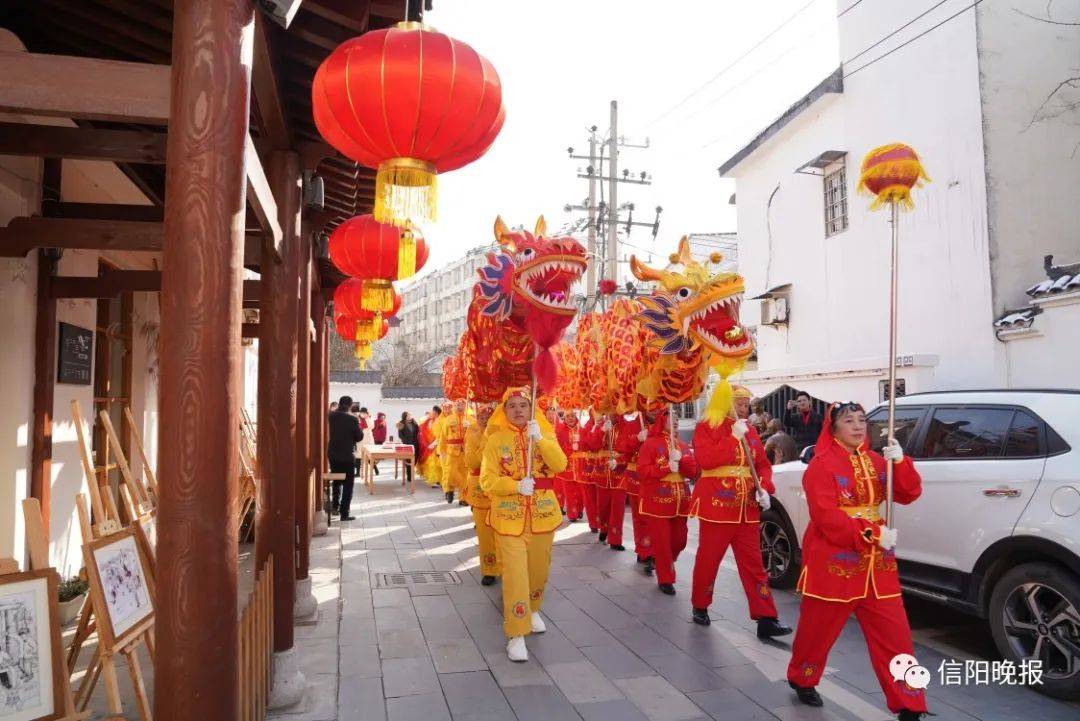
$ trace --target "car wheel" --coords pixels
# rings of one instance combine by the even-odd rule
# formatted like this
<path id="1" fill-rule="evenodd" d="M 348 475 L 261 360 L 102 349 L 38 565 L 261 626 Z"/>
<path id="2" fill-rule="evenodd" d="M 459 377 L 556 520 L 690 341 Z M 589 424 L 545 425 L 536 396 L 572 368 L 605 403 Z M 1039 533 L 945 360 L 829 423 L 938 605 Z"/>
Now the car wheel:
<path id="1" fill-rule="evenodd" d="M 799 573 L 796 552 L 795 534 L 781 514 L 774 508 L 762 512 L 759 531 L 763 565 L 768 575 L 770 584 L 773 588 L 788 589 L 795 586 Z"/>
<path id="2" fill-rule="evenodd" d="M 995 644 L 1004 658 L 1018 664 L 1022 661 L 1037 659 L 1042 661 L 1042 683 L 1031 688 L 1052 697 L 1073 700 L 1080 700 L 1080 578 L 1066 570 L 1048 563 L 1030 563 L 1018 566 L 1005 573 L 995 585 L 990 601 L 989 620 Z"/>

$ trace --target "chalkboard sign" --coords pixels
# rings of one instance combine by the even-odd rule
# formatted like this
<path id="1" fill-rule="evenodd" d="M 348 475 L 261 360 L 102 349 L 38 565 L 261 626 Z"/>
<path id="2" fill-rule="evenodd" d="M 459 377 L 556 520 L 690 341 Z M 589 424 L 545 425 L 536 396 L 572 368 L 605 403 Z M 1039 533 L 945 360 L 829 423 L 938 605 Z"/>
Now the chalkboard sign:
<path id="1" fill-rule="evenodd" d="M 57 383 L 87 385 L 92 384 L 92 375 L 93 331 L 66 323 L 59 322 L 59 339 Z"/>

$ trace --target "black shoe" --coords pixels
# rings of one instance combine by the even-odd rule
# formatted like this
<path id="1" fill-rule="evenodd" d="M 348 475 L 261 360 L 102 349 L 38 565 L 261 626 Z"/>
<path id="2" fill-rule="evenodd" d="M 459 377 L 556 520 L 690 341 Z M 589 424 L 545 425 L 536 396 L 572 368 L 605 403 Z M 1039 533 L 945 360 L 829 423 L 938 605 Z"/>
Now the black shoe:
<path id="1" fill-rule="evenodd" d="M 822 699 L 814 687 L 800 687 L 789 680 L 789 685 L 796 693 L 801 703 L 813 707 L 822 707 L 824 704 Z"/>
<path id="2" fill-rule="evenodd" d="M 344 515 L 339 519 L 342 521 L 350 521 L 355 520 L 355 516 L 349 515 Z"/>
<path id="3" fill-rule="evenodd" d="M 650 557 L 645 560 L 644 563 L 643 573 L 647 576 L 652 576 L 655 568 L 655 564 L 654 560 Z"/>
<path id="4" fill-rule="evenodd" d="M 762 618 L 757 620 L 757 636 L 762 639 L 787 635 L 792 633 L 792 628 L 780 624 L 776 618 Z"/>
<path id="5" fill-rule="evenodd" d="M 643 564 L 647 563 L 648 559 L 648 558 L 637 556 L 635 562 L 638 564 Z"/>
<path id="6" fill-rule="evenodd" d="M 624 545 L 620 544 L 612 544 L 609 546 L 610 550 L 617 551 L 625 551 L 626 549 Z"/>
<path id="7" fill-rule="evenodd" d="M 676 595 L 676 590 L 673 584 L 659 584 L 658 589 L 666 595 Z"/>
<path id="8" fill-rule="evenodd" d="M 581 519 L 577 518 L 568 518 L 568 522 L 571 523 L 575 523 L 579 521 Z"/>
<path id="9" fill-rule="evenodd" d="M 464 500 L 460 500 L 458 503 L 460 507 L 461 506 L 465 507 L 469 506 L 468 502 Z"/>
<path id="10" fill-rule="evenodd" d="M 449 504 L 453 503 L 455 495 L 454 491 L 450 491 L 445 493 L 446 502 Z"/>
<path id="11" fill-rule="evenodd" d="M 595 534 L 598 533 L 599 533 L 599 529 L 592 528 L 591 527 L 590 532 Z"/>
<path id="12" fill-rule="evenodd" d="M 598 542 L 601 543 L 605 543 L 607 538 L 607 533 L 605 532 L 600 532 L 598 538 Z"/>
<path id="13" fill-rule="evenodd" d="M 339 504 L 336 502 L 332 504 L 332 513 L 336 514 L 337 513 L 339 512 L 340 508 Z"/>
<path id="14" fill-rule="evenodd" d="M 481 585 L 485 586 L 489 586 L 494 585 L 497 579 L 496 576 L 486 575 L 481 578 Z"/>
<path id="15" fill-rule="evenodd" d="M 929 712 L 919 712 L 906 709 L 902 709 L 898 715 L 898 721 L 918 721 L 925 716 L 934 716 L 937 715 Z"/>
<path id="16" fill-rule="evenodd" d="M 706 626 L 712 625 L 707 609 L 699 608 L 694 608 L 692 611 L 692 619 L 695 624 Z"/>

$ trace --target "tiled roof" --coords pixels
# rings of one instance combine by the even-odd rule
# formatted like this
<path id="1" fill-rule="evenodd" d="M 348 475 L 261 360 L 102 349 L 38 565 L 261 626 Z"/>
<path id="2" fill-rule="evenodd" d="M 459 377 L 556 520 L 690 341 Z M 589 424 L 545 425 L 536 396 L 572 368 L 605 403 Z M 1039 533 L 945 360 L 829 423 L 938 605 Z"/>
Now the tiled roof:
<path id="1" fill-rule="evenodd" d="M 382 392 L 383 398 L 410 399 L 440 399 L 444 397 L 444 393 L 441 386 L 428 386 L 426 387 L 414 386 L 408 387 L 383 387 Z"/>
<path id="2" fill-rule="evenodd" d="M 1056 280 L 1048 278 L 1035 285 L 1031 286 L 1026 290 L 1026 294 L 1033 298 L 1039 298 L 1073 291 L 1080 290 L 1080 273 L 1072 275 L 1063 275 Z"/>
<path id="3" fill-rule="evenodd" d="M 1024 309 L 1010 311 L 994 322 L 994 327 L 1005 330 L 1017 330 L 1031 327 L 1035 317 L 1038 313 L 1039 309 L 1033 307 Z"/>
<path id="4" fill-rule="evenodd" d="M 382 382 L 382 372 L 365 370 L 365 371 L 354 370 L 352 371 L 330 371 L 330 382 L 345 383 L 371 383 L 378 384 Z"/>

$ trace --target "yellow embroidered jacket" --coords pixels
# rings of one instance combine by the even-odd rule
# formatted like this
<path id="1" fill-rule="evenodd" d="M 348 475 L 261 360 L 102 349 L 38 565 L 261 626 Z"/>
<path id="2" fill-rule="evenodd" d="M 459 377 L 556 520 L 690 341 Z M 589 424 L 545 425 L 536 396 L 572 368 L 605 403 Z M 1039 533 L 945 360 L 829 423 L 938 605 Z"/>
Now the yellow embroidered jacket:
<path id="1" fill-rule="evenodd" d="M 526 475 L 526 457 L 528 439 L 524 430 L 512 427 L 494 429 L 488 434 L 482 457 L 480 476 L 481 489 L 492 499 L 488 515 L 488 524 L 497 534 L 518 536 L 528 528 L 533 533 L 553 532 L 560 524 L 563 517 L 552 486 L 555 475 L 565 470 L 567 463 L 566 455 L 553 437 L 545 436 L 534 442 L 532 474 L 536 482 L 536 490 L 530 498 L 517 493 L 517 483 Z"/>
<path id="2" fill-rule="evenodd" d="M 486 428 L 474 423 L 466 432 L 464 450 L 465 465 L 467 470 L 467 478 L 463 498 L 472 508 L 489 509 L 492 501 L 480 486 L 480 472 L 484 449 Z"/>

